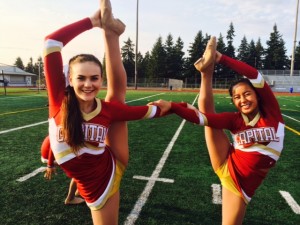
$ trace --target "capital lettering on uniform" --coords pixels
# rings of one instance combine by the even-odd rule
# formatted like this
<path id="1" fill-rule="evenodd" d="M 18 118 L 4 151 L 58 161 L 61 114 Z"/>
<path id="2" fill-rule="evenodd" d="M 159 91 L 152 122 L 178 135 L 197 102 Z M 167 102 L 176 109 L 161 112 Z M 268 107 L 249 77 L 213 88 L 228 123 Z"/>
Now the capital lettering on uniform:
<path id="1" fill-rule="evenodd" d="M 62 131 L 62 127 L 60 126 L 57 127 L 57 133 L 56 131 L 57 137 L 57 141 L 59 142 L 63 142 L 64 140 L 63 132 Z"/>
<path id="2" fill-rule="evenodd" d="M 85 141 L 95 142 L 102 143 L 104 142 L 106 134 L 107 134 L 108 128 L 97 124 L 85 123 L 83 125 L 84 137 Z"/>
<path id="3" fill-rule="evenodd" d="M 99 143 L 99 146 L 103 144 L 105 140 L 106 135 L 108 131 L 108 128 L 97 124 L 87 123 L 83 123 L 82 126 L 84 136 L 84 140 L 88 142 L 94 142 Z M 59 126 L 57 128 L 57 141 L 59 142 L 63 142 L 64 140 L 62 129 L 62 128 L 63 127 Z"/>
<path id="4" fill-rule="evenodd" d="M 234 135 L 235 137 L 235 141 L 240 145 L 246 145 L 251 143 L 260 142 L 269 142 L 273 141 L 278 142 L 279 140 L 280 139 L 276 136 L 276 132 L 274 128 L 275 127 L 264 127 L 262 128 L 253 128 L 245 130 Z"/>

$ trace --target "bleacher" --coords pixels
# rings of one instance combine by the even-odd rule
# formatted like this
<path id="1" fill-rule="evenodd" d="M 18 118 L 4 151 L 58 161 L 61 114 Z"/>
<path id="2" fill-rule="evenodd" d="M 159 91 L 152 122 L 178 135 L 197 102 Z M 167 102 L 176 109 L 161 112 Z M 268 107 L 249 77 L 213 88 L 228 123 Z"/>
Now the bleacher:
<path id="1" fill-rule="evenodd" d="M 268 83 L 274 92 L 291 92 L 291 89 L 293 89 L 292 92 L 300 92 L 300 80 L 299 71 L 295 71 L 297 72 L 291 76 L 285 70 L 285 73 L 278 73 L 278 71 L 275 72 L 277 73 L 270 73 L 271 71 L 265 72 L 267 71 L 260 71 L 262 74 L 267 83 Z"/>

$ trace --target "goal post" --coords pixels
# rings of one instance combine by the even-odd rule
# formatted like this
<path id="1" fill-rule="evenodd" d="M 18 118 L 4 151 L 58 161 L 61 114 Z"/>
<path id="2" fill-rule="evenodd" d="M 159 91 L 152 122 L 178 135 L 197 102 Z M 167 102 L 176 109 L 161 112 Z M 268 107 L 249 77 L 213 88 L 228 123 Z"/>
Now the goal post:
<path id="1" fill-rule="evenodd" d="M 168 83 L 168 87 L 170 90 L 177 89 L 182 89 L 183 87 L 183 81 L 178 79 L 169 79 Z"/>

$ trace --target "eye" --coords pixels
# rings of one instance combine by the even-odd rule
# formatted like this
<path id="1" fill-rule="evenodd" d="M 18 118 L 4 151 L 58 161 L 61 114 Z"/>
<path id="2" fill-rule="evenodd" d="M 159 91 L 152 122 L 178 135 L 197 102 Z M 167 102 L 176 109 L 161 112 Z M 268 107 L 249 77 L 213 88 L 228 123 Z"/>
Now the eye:
<path id="1" fill-rule="evenodd" d="M 78 80 L 83 81 L 85 78 L 81 76 L 77 77 Z"/>
<path id="2" fill-rule="evenodd" d="M 98 76 L 94 76 L 90 79 L 93 81 L 99 80 L 99 77 Z"/>
<path id="3" fill-rule="evenodd" d="M 251 94 L 251 92 L 247 92 L 246 91 L 245 96 L 250 96 Z"/>

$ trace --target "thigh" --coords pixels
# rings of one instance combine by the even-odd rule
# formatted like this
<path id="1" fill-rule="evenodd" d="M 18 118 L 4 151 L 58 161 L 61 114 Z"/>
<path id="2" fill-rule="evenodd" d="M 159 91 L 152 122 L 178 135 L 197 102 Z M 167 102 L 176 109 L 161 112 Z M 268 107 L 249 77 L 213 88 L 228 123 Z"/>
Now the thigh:
<path id="1" fill-rule="evenodd" d="M 222 225 L 241 225 L 243 221 L 246 212 L 246 208 L 247 206 L 242 197 L 239 196 L 235 194 L 227 189 L 223 187 L 222 190 Z"/>
<path id="2" fill-rule="evenodd" d="M 113 122 L 111 126 L 108 133 L 108 137 L 106 141 L 106 145 L 110 146 L 111 151 L 114 155 L 118 161 L 120 161 L 126 168 L 128 163 L 129 158 L 128 141 L 128 135 L 127 122 Z"/>
<path id="3" fill-rule="evenodd" d="M 227 159 L 229 150 L 231 145 L 229 140 L 226 134 L 223 130 L 210 128 L 211 127 L 205 127 L 205 137 L 206 143 L 208 150 L 212 166 L 215 172 Z"/>
<path id="4" fill-rule="evenodd" d="M 118 225 L 118 221 L 119 207 L 120 194 L 118 190 L 114 195 L 109 198 L 103 207 L 99 210 L 91 210 L 91 213 L 93 221 L 93 225 Z"/>

